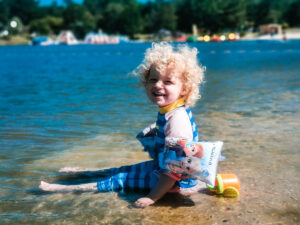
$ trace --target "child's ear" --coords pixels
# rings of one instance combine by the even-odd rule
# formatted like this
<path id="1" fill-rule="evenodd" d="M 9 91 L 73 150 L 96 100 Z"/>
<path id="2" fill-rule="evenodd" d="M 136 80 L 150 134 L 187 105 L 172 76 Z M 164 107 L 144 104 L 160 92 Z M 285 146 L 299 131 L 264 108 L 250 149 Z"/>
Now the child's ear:
<path id="1" fill-rule="evenodd" d="M 185 85 L 182 86 L 181 95 L 182 97 L 187 95 L 187 89 Z"/>

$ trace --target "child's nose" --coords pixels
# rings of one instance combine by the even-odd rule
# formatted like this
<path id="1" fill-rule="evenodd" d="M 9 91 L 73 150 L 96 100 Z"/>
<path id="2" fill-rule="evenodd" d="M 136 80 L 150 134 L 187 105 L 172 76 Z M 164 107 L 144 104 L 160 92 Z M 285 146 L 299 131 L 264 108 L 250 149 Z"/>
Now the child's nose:
<path id="1" fill-rule="evenodd" d="M 162 87 L 163 83 L 162 81 L 158 80 L 155 84 L 156 87 Z"/>

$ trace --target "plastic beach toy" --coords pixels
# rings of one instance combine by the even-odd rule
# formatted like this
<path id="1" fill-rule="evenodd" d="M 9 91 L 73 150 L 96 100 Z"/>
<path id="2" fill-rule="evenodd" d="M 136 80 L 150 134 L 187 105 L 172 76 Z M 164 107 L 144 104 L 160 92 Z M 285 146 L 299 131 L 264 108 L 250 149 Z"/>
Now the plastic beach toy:
<path id="1" fill-rule="evenodd" d="M 240 187 L 240 183 L 238 177 L 234 174 L 217 174 L 216 176 L 215 185 L 214 187 L 209 185 L 207 185 L 210 190 L 216 192 L 216 194 L 219 194 L 224 196 L 225 197 L 238 197 L 239 195 Z"/>

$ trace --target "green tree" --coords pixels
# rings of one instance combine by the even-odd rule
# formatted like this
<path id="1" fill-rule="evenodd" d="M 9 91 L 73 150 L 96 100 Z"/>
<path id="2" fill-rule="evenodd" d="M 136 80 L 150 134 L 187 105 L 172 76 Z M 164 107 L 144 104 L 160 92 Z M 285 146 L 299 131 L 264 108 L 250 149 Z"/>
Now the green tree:
<path id="1" fill-rule="evenodd" d="M 200 17 L 199 19 L 199 14 L 201 14 L 201 1 L 195 0 L 178 0 L 176 3 L 178 21 L 177 25 L 179 30 L 187 32 L 191 32 L 192 26 L 192 25 L 197 23 L 198 27 L 203 27 L 203 22 Z"/>
<path id="2" fill-rule="evenodd" d="M 123 10 L 124 12 L 125 8 L 124 4 L 111 2 L 113 3 L 111 3 L 107 4 L 102 14 L 103 17 L 101 19 L 98 24 L 100 28 L 107 32 L 112 33 L 117 33 L 121 31 L 119 30 L 122 30 L 123 23 L 122 18 Z"/>
<path id="3" fill-rule="evenodd" d="M 232 30 L 238 29 L 246 20 L 246 5 L 244 0 L 229 0 L 225 1 L 219 0 L 204 0 L 202 4 L 202 14 L 201 19 L 205 28 L 210 30 L 213 32 L 217 32 L 221 31 L 225 29 Z"/>
<path id="4" fill-rule="evenodd" d="M 103 12 L 108 4 L 111 3 L 120 3 L 120 1 L 101 0 L 84 0 L 83 4 L 91 13 L 95 14 L 99 14 L 103 13 Z"/>
<path id="5" fill-rule="evenodd" d="M 63 13 L 63 21 L 64 19 L 63 27 L 67 29 L 69 29 L 73 31 L 77 37 L 82 38 L 83 38 L 85 34 L 91 31 L 93 31 L 97 28 L 96 24 L 96 20 L 94 16 L 82 5 L 71 3 L 71 4 L 67 6 Z"/>
<path id="6" fill-rule="evenodd" d="M 0 31 L 5 28 L 5 27 L 9 20 L 10 16 L 9 11 L 9 7 L 6 1 L 0 1 Z"/>
<path id="7" fill-rule="evenodd" d="M 46 35 L 53 34 L 58 34 L 62 27 L 63 23 L 63 19 L 59 17 L 47 16 L 46 17 L 39 19 L 38 19 L 31 21 L 30 26 L 30 31 L 32 32 L 36 32 L 40 34 Z"/>
<path id="8" fill-rule="evenodd" d="M 257 11 L 257 7 L 258 3 L 260 0 L 247 0 L 246 3 L 247 14 L 246 17 L 247 22 L 253 26 L 255 24 Z"/>
<path id="9" fill-rule="evenodd" d="M 186 31 L 191 31 L 192 24 L 196 24 L 200 28 L 202 28 L 207 31 L 216 32 L 221 31 L 225 29 L 233 30 L 238 28 L 245 23 L 246 19 L 246 4 L 245 0 L 190 0 L 182 0 L 177 2 L 178 6 L 178 16 L 183 20 L 178 23 L 180 28 Z"/>
<path id="10" fill-rule="evenodd" d="M 286 13 L 289 7 L 296 0 L 262 0 L 251 3 L 251 0 L 248 0 L 247 5 L 248 3 L 248 19 L 249 19 L 254 22 L 256 26 L 263 24 L 272 23 L 283 23 L 284 21 L 284 16 Z"/>
<path id="11" fill-rule="evenodd" d="M 177 26 L 177 20 L 178 18 L 176 14 L 176 5 L 174 2 L 163 0 L 158 0 L 155 2 L 149 2 L 143 6 L 141 7 L 141 11 L 144 18 L 144 27 L 147 33 L 148 32 L 156 32 L 161 29 L 163 28 L 168 29 L 173 31 L 176 30 Z"/>
<path id="12" fill-rule="evenodd" d="M 187 32 L 191 32 L 192 25 L 195 24 L 205 32 L 217 32 L 225 30 L 237 30 L 244 29 L 250 24 L 257 26 L 267 23 L 283 23 L 287 22 L 292 26 L 299 26 L 300 4 L 300 0 L 155 0 L 144 3 L 133 0 L 84 0 L 82 4 L 76 4 L 71 0 L 64 0 L 65 6 L 58 6 L 55 1 L 52 5 L 44 7 L 38 5 L 39 0 L 0 0 L 0 29 L 8 28 L 11 18 L 16 17 L 26 25 L 30 24 L 30 30 L 44 34 L 57 33 L 61 29 L 69 29 L 73 30 L 77 37 L 82 38 L 87 32 L 96 30 L 100 28 L 109 33 L 123 33 L 132 36 L 136 33 L 144 32 L 151 33 L 156 32 L 162 28 L 168 29 L 173 31 L 178 29 Z"/>
<path id="13" fill-rule="evenodd" d="M 56 2 L 53 2 L 52 5 L 48 6 L 44 6 L 39 8 L 43 16 L 49 16 L 58 17 L 62 17 L 63 13 L 63 12 L 65 9 L 66 8 L 62 6 L 58 6 Z"/>
<path id="14" fill-rule="evenodd" d="M 288 9 L 285 14 L 285 18 L 287 22 L 288 22 L 290 26 L 300 26 L 300 0 L 298 0 L 290 4 Z"/>
<path id="15" fill-rule="evenodd" d="M 157 8 L 154 12 L 154 17 L 151 18 L 155 21 L 155 28 L 165 28 L 173 31 L 176 30 L 177 26 L 177 21 L 176 8 L 175 3 L 162 0 L 158 0 L 157 3 Z"/>
<path id="16" fill-rule="evenodd" d="M 30 21 L 39 17 L 39 11 L 38 2 L 34 0 L 3 0 L 2 3 L 6 5 L 8 7 L 9 11 L 9 16 L 11 17 L 15 16 L 20 18 L 25 25 L 29 24 Z"/>
<path id="17" fill-rule="evenodd" d="M 122 23 L 121 27 L 120 32 L 124 34 L 128 34 L 131 37 L 135 36 L 134 35 L 134 34 L 139 33 L 143 31 L 143 20 L 141 16 L 140 9 L 139 5 L 137 4 L 135 0 L 130 0 L 126 5 L 124 9 L 121 14 L 121 18 L 120 18 Z"/>

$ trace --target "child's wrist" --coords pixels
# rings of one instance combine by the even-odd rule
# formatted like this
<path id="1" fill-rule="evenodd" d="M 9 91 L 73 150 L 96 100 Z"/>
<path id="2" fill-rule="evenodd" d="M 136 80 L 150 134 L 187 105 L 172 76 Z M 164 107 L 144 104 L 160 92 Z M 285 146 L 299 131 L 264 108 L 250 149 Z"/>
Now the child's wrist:
<path id="1" fill-rule="evenodd" d="M 148 195 L 144 197 L 148 198 L 154 202 L 156 202 L 158 200 L 154 198 L 149 195 Z"/>

